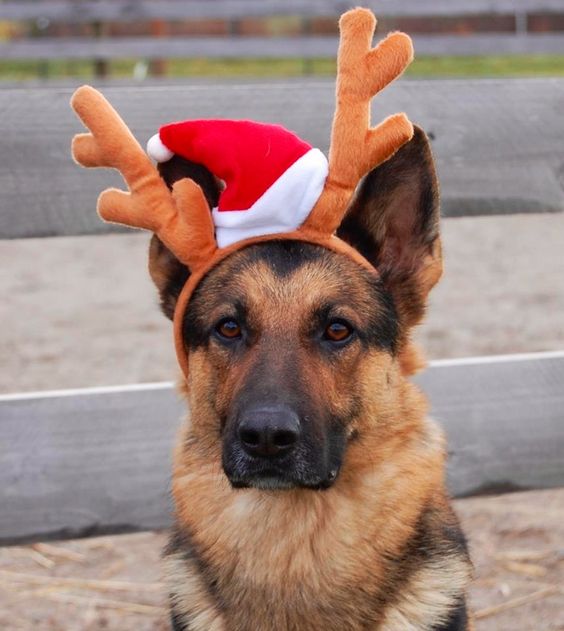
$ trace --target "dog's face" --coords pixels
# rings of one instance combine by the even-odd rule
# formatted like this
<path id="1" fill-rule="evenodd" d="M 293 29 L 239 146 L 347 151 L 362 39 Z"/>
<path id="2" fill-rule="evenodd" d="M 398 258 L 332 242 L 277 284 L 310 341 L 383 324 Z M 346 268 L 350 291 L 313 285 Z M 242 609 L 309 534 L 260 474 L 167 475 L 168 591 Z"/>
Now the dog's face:
<path id="1" fill-rule="evenodd" d="M 347 445 L 361 437 L 368 423 L 384 423 L 393 395 L 395 366 L 408 338 L 409 328 L 421 318 L 427 293 L 440 274 L 440 253 L 438 248 L 436 183 L 425 135 L 418 131 L 413 141 L 365 179 L 338 234 L 372 261 L 379 273 L 364 269 L 347 257 L 316 245 L 282 240 L 253 245 L 234 253 L 208 274 L 192 296 L 183 324 L 185 345 L 189 351 L 191 378 L 190 394 L 195 435 L 220 462 L 233 487 L 326 489 L 335 482 L 346 458 Z M 150 270 L 160 292 L 165 313 L 171 316 L 178 293 L 190 273 L 155 239 L 151 247 Z M 163 173 L 169 184 L 178 178 L 179 165 L 171 164 L 174 175 Z M 207 195 L 213 205 L 217 192 L 208 183 Z"/>
<path id="2" fill-rule="evenodd" d="M 191 370 L 205 376 L 198 396 L 210 403 L 217 421 L 217 434 L 222 444 L 222 460 L 224 471 L 234 486 L 254 486 L 262 488 L 327 487 L 337 478 L 347 441 L 354 437 L 355 423 L 361 409 L 363 383 L 371 358 L 393 354 L 397 340 L 397 319 L 392 300 L 378 276 L 362 269 L 346 257 L 314 245 L 280 241 L 251 246 L 231 256 L 202 282 L 191 301 L 184 323 L 185 339 L 190 352 Z"/>

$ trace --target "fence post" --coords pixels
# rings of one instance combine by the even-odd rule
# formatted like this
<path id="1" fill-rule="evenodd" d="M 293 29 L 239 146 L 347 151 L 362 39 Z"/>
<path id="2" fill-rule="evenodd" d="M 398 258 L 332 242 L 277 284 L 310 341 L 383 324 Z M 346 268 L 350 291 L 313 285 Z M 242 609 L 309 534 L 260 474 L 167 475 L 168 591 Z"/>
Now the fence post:
<path id="1" fill-rule="evenodd" d="M 168 34 L 168 24 L 165 20 L 159 19 L 151 20 L 150 31 L 152 36 L 156 38 L 163 37 Z M 149 65 L 149 74 L 152 76 L 161 77 L 166 75 L 167 64 L 165 59 L 151 59 Z"/>
<path id="2" fill-rule="evenodd" d="M 97 78 L 106 78 L 109 73 L 109 64 L 108 60 L 104 59 L 94 59 L 94 76 Z M 93 23 L 93 29 L 95 38 L 102 38 L 107 34 L 108 30 L 108 24 L 98 21 Z"/>

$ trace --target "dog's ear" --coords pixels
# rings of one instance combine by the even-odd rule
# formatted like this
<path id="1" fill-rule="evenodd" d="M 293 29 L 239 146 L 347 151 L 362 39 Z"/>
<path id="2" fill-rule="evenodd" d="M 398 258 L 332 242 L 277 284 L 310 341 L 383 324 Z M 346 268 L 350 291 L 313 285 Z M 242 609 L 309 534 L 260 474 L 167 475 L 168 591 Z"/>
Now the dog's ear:
<path id="1" fill-rule="evenodd" d="M 337 235 L 354 247 L 378 269 L 385 285 L 392 294 L 402 325 L 408 328 L 419 322 L 423 316 L 428 292 L 440 278 L 442 271 L 442 259 L 439 232 L 439 198 L 438 185 L 430 145 L 424 132 L 416 126 L 413 138 L 396 152 L 393 157 L 369 173 L 361 182 Z"/>
<path id="2" fill-rule="evenodd" d="M 149 271 L 152 279 L 158 289 L 162 310 L 167 317 L 172 319 L 179 294 L 190 275 L 190 270 L 176 258 L 172 252 L 154 235 L 151 240 L 149 252 Z M 203 165 L 191 162 L 176 155 L 170 160 L 159 164 L 158 169 L 161 176 L 171 190 L 174 183 L 182 178 L 189 178 L 196 182 L 202 189 L 210 208 L 217 206 L 220 193 L 220 183 Z"/>

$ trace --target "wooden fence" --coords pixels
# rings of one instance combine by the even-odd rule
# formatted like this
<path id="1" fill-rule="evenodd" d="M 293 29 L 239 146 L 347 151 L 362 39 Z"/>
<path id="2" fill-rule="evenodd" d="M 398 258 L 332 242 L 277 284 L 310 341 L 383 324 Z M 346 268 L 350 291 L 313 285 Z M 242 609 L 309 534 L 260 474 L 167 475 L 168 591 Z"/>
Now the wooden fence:
<path id="1" fill-rule="evenodd" d="M 0 543 L 66 537 L 167 527 L 170 520 L 169 483 L 172 447 L 185 407 L 176 398 L 171 384 L 161 383 L 107 388 L 0 396 Z M 435 362 L 418 380 L 432 400 L 432 415 L 445 427 L 449 441 L 449 487 L 456 496 L 564 486 L 564 352 Z"/>
<path id="2" fill-rule="evenodd" d="M 403 109 L 431 135 L 442 187 L 443 215 L 452 216 L 528 212 L 558 212 L 564 210 L 564 192 L 561 179 L 564 160 L 564 80 L 540 80 L 403 81 L 393 85 L 374 100 L 374 120 Z M 0 193 L 3 211 L 0 215 L 0 238 L 88 234 L 117 230 L 99 221 L 93 210 L 97 195 L 107 184 L 120 185 L 120 176 L 99 171 L 80 172 L 69 156 L 69 139 L 82 127 L 68 105 L 72 88 L 0 89 L 0 139 L 11 150 L 0 153 Z M 324 80 L 312 82 L 252 84 L 185 85 L 170 87 L 108 87 L 103 90 L 143 144 L 164 122 L 193 118 L 218 117 L 245 118 L 280 123 L 297 132 L 314 145 L 326 151 L 334 102 L 334 81 Z"/>
<path id="3" fill-rule="evenodd" d="M 103 25 L 109 23 L 151 21 L 167 22 L 209 19 L 220 19 L 230 23 L 231 35 L 200 37 L 170 37 L 161 32 L 159 37 L 79 37 L 71 38 L 39 37 L 0 42 L 0 58 L 7 60 L 91 59 L 104 60 L 123 58 L 144 59 L 191 58 L 195 57 L 222 58 L 260 57 L 265 58 L 304 58 L 334 57 L 337 40 L 335 36 L 308 35 L 310 21 L 319 17 L 335 17 L 358 3 L 342 0 L 185 0 L 152 2 L 148 0 L 46 0 L 39 2 L 24 1 L 0 3 L 0 20 L 46 24 L 52 21 L 66 24 L 91 23 L 98 36 L 104 32 Z M 564 53 L 564 38 L 561 32 L 535 32 L 529 28 L 532 18 L 540 17 L 544 20 L 553 16 L 564 17 L 564 8 L 560 0 L 377 0 L 365 0 L 362 4 L 373 9 L 383 19 L 467 18 L 482 17 L 486 20 L 506 15 L 512 26 L 509 32 L 468 32 L 460 34 L 415 34 L 414 40 L 418 55 L 466 55 Z M 247 37 L 237 33 L 236 21 L 249 18 L 263 18 L 272 16 L 299 16 L 305 25 L 300 37 Z"/>
<path id="4" fill-rule="evenodd" d="M 0 396 L 0 542 L 9 542 L 161 527 L 168 523 L 169 510 L 167 493 L 172 443 L 183 409 L 169 384 L 147 384 L 109 388 Z M 374 105 L 377 117 L 403 108 L 432 135 L 448 215 L 489 214 L 496 212 L 561 212 L 564 208 L 562 169 L 564 162 L 564 80 L 506 81 L 405 81 L 390 88 Z M 541 354 L 434 362 L 419 380 L 431 399 L 433 416 L 448 430 L 450 452 L 449 485 L 457 496 L 564 485 L 564 351 Z M 0 139 L 5 150 L 0 153 L 0 237 L 8 238 L 85 234 L 107 230 L 95 215 L 95 199 L 100 190 L 112 182 L 107 173 L 82 172 L 69 158 L 70 137 L 81 128 L 68 106 L 71 89 L 0 90 Z M 139 137 L 146 140 L 164 121 L 190 117 L 247 117 L 286 124 L 322 148 L 326 148 L 333 101 L 333 83 L 299 81 L 293 84 L 237 84 L 106 89 L 106 93 Z"/>

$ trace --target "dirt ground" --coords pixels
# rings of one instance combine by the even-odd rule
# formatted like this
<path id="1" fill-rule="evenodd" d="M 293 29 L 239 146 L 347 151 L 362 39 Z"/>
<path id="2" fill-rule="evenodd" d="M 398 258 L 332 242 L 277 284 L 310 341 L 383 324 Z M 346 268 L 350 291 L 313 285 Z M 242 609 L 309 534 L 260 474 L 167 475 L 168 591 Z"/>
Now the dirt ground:
<path id="1" fill-rule="evenodd" d="M 157 312 L 156 297 L 146 272 L 147 235 L 125 235 L 0 242 L 0 358 L 0 393 L 169 380 L 176 375 L 169 323 Z M 431 358 L 564 349 L 564 215 L 521 216 L 454 219 L 443 222 L 446 262 L 445 278 L 433 294 L 427 322 L 419 331 L 419 338 Z M 0 549 L 0 631 L 168 630 L 164 611 L 165 595 L 159 576 L 159 554 L 165 540 L 164 533 L 143 533 Z M 457 501 L 457 508 L 469 538 L 477 575 L 471 593 L 478 631 L 564 631 L 564 489 Z"/>
<path id="2" fill-rule="evenodd" d="M 146 273 L 148 235 L 138 234 L 0 242 L 0 307 L 0 357 L 4 358 L 0 373 L 0 393 L 171 380 L 176 370 L 170 323 L 159 313 L 155 292 Z M 439 358 L 563 349 L 564 336 L 564 214 L 462 218 L 443 221 L 445 276 L 433 293 L 426 323 L 420 328 L 419 337 L 430 358 Z"/>

